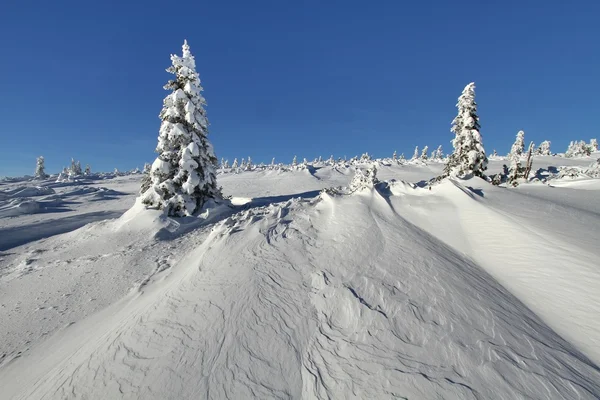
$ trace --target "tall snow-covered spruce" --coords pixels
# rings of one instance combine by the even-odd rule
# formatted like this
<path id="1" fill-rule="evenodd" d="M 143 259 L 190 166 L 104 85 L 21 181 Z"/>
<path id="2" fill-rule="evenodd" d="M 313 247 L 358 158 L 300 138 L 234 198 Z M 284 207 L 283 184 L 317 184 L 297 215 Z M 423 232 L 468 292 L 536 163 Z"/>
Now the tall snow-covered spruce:
<path id="1" fill-rule="evenodd" d="M 470 83 L 464 89 L 457 102 L 458 113 L 452 124 L 451 132 L 455 133 L 455 138 L 451 141 L 454 148 L 453 153 L 449 155 L 447 163 L 445 167 L 443 177 L 454 176 L 463 178 L 473 176 L 483 177 L 483 173 L 487 168 L 488 160 L 484 149 L 480 132 L 479 118 L 477 114 L 477 105 L 475 101 L 475 83 Z"/>
<path id="2" fill-rule="evenodd" d="M 35 178 L 38 179 L 44 179 L 48 177 L 48 176 L 45 171 L 45 160 L 43 156 L 39 156 L 36 160 Z"/>
<path id="3" fill-rule="evenodd" d="M 173 92 L 163 100 L 163 107 L 160 113 L 161 124 L 156 151 L 159 155 L 152 165 L 150 173 L 151 185 L 142 195 L 142 202 L 149 207 L 163 209 L 171 216 L 188 216 L 199 210 L 208 199 L 222 199 L 221 190 L 217 187 L 216 176 L 217 159 L 212 146 L 208 139 L 208 122 L 204 108 L 206 103 L 201 93 L 203 89 L 196 68 L 195 61 L 186 40 L 182 46 L 183 56 L 171 55 L 172 66 L 166 71 L 175 75 L 175 79 L 171 80 L 163 87 Z"/>

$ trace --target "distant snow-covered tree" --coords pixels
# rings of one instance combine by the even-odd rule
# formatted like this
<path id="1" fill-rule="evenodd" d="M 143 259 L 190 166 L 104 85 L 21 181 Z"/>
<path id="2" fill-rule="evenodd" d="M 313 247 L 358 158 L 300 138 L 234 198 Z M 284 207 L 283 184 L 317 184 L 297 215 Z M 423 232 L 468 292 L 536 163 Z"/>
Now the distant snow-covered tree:
<path id="1" fill-rule="evenodd" d="M 90 176 L 91 174 L 91 168 L 89 164 L 86 164 L 86 167 L 84 171 L 84 176 Z"/>
<path id="2" fill-rule="evenodd" d="M 297 158 L 296 154 L 293 158 L 292 163 L 291 165 L 295 167 L 296 166 L 298 165 Z"/>
<path id="3" fill-rule="evenodd" d="M 437 160 L 442 160 L 443 158 L 443 154 L 442 145 L 439 145 L 436 151 L 435 152 L 435 156 L 433 157 Z"/>
<path id="4" fill-rule="evenodd" d="M 69 173 L 73 176 L 78 176 L 82 175 L 82 171 L 80 162 L 79 161 L 75 161 L 73 157 L 71 160 L 71 165 L 69 171 Z"/>
<path id="5" fill-rule="evenodd" d="M 588 145 L 585 141 L 571 141 L 567 150 L 564 157 L 575 157 L 590 156 L 592 152 L 592 146 Z"/>
<path id="6" fill-rule="evenodd" d="M 445 167 L 443 176 L 455 176 L 460 177 L 477 176 L 482 177 L 484 172 L 487 168 L 488 161 L 482 141 L 480 130 L 479 118 L 477 114 L 477 104 L 475 101 L 475 83 L 470 83 L 464 89 L 461 95 L 458 99 L 457 107 L 458 111 L 457 117 L 453 120 L 451 131 L 456 135 L 452 142 L 454 150 L 449 156 Z"/>
<path id="7" fill-rule="evenodd" d="M 397 153 L 398 152 L 394 151 L 392 157 L 393 161 L 397 161 Z"/>
<path id="8" fill-rule="evenodd" d="M 305 166 L 309 165 L 308 164 L 308 160 L 305 158 L 303 158 L 303 160 L 302 164 Z"/>
<path id="9" fill-rule="evenodd" d="M 539 155 L 551 155 L 550 147 L 551 143 L 550 141 L 546 140 L 541 143 L 536 151 L 536 154 Z"/>
<path id="10" fill-rule="evenodd" d="M 402 162 L 406 160 L 404 153 L 401 153 L 400 158 L 399 156 L 399 161 Z"/>
<path id="11" fill-rule="evenodd" d="M 115 168 L 113 172 L 115 176 L 116 174 L 116 176 L 120 175 L 120 170 L 119 172 L 118 168 Z"/>
<path id="12" fill-rule="evenodd" d="M 362 162 L 366 162 L 371 161 L 372 157 L 370 156 L 368 152 L 366 152 L 361 155 L 360 160 Z"/>
<path id="13" fill-rule="evenodd" d="M 151 169 L 152 167 L 150 163 L 145 163 L 144 168 L 142 174 L 142 178 L 140 188 L 140 194 L 144 194 L 151 186 L 152 184 Z"/>
<path id="14" fill-rule="evenodd" d="M 63 169 L 59 174 L 56 182 L 60 183 L 61 182 L 68 182 L 70 179 L 69 169 L 65 167 L 63 167 Z"/>
<path id="15" fill-rule="evenodd" d="M 236 169 L 239 168 L 238 159 L 236 158 L 235 157 L 233 163 L 231 167 L 232 169 Z"/>
<path id="16" fill-rule="evenodd" d="M 507 179 L 508 183 L 513 186 L 518 186 L 518 179 L 524 177 L 525 173 L 525 167 L 521 166 L 520 155 L 511 152 L 508 156 L 510 163 Z"/>
<path id="17" fill-rule="evenodd" d="M 428 159 L 428 147 L 426 144 L 423 149 L 420 158 L 422 159 L 420 160 L 427 161 Z"/>
<path id="18" fill-rule="evenodd" d="M 524 131 L 520 130 L 517 134 L 515 141 L 512 146 L 510 152 L 510 154 L 519 156 L 519 157 L 523 154 L 524 150 Z"/>
<path id="19" fill-rule="evenodd" d="M 223 163 L 222 168 L 225 169 L 230 169 L 230 165 L 228 159 L 226 159 Z"/>
<path id="20" fill-rule="evenodd" d="M 416 146 L 414 151 L 413 156 L 411 160 L 415 160 L 419 158 L 419 150 L 418 146 Z"/>
<path id="21" fill-rule="evenodd" d="M 378 183 L 377 174 L 377 169 L 375 164 L 373 163 L 367 169 L 356 168 L 354 176 L 349 186 L 349 192 L 352 193 L 363 190 L 363 189 L 372 188 Z"/>
<path id="22" fill-rule="evenodd" d="M 150 207 L 162 208 L 169 216 L 181 216 L 192 215 L 210 199 L 219 199 L 223 197 L 217 185 L 216 174 L 217 159 L 212 146 L 208 139 L 208 122 L 204 108 L 206 103 L 201 93 L 203 89 L 196 68 L 195 61 L 186 40 L 182 47 L 182 56 L 171 55 L 172 66 L 166 71 L 175 75 L 175 79 L 171 80 L 165 85 L 165 89 L 172 91 L 163 101 L 163 108 L 160 114 L 161 126 L 156 150 L 159 155 L 151 167 L 152 184 L 142 197 L 143 203 Z"/>
<path id="23" fill-rule="evenodd" d="M 595 152 L 599 150 L 599 147 L 598 142 L 596 138 L 594 138 L 590 140 L 590 145 L 592 153 L 593 152 Z"/>
<path id="24" fill-rule="evenodd" d="M 492 155 L 492 156 L 497 157 L 498 155 L 497 151 L 494 149 Z"/>
<path id="25" fill-rule="evenodd" d="M 273 156 L 270 166 L 272 169 L 274 168 L 276 164 L 275 162 L 275 158 Z"/>
<path id="26" fill-rule="evenodd" d="M 335 160 L 333 155 L 331 155 L 327 162 L 328 164 L 332 166 L 335 165 Z"/>
<path id="27" fill-rule="evenodd" d="M 528 147 L 524 177 L 526 179 L 528 179 L 532 169 L 533 160 L 533 156 L 535 147 L 533 140 Z"/>
<path id="28" fill-rule="evenodd" d="M 251 157 L 249 155 L 246 165 L 245 170 L 249 171 L 252 170 L 253 166 Z"/>
<path id="29" fill-rule="evenodd" d="M 318 163 L 322 163 L 322 161 L 323 161 L 321 156 L 319 156 L 317 161 Z"/>
<path id="30" fill-rule="evenodd" d="M 45 171 L 45 160 L 43 156 L 39 156 L 36 160 L 36 167 L 35 171 L 34 176 L 37 179 L 44 179 L 48 177 L 48 176 Z"/>

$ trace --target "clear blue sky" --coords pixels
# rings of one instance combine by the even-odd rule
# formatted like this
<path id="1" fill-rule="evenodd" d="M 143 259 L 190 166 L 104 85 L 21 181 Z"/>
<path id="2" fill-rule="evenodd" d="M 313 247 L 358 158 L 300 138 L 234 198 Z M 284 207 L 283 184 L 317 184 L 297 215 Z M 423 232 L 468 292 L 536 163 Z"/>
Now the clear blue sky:
<path id="1" fill-rule="evenodd" d="M 251 157 L 256 161 L 290 161 L 294 154 L 311 159 L 320 155 L 351 156 L 367 151 L 377 156 L 388 156 L 395 150 L 410 155 L 415 145 L 451 149 L 450 123 L 455 114 L 455 101 L 466 84 L 475 80 L 485 149 L 507 153 L 517 131 L 524 129 L 527 141 L 551 140 L 553 151 L 564 151 L 569 141 L 600 136 L 600 1 L 503 1 L 499 2 L 463 1 L 248 1 L 244 0 L 176 2 L 152 1 L 20 1 L 4 1 L 0 15 L 1 140 L 0 176 L 33 173 L 36 155 L 46 156 L 48 172 L 56 172 L 73 157 L 97 170 L 128 169 L 153 161 L 160 113 L 171 52 L 180 53 L 183 39 L 187 37 L 196 60 L 208 105 L 210 133 L 218 158 Z"/>

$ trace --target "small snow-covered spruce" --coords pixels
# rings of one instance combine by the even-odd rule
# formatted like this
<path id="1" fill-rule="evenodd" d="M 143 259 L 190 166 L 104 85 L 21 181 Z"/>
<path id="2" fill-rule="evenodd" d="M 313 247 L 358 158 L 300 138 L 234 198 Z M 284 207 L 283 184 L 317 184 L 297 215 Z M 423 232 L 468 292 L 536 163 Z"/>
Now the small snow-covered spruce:
<path id="1" fill-rule="evenodd" d="M 307 166 L 308 164 L 308 160 L 305 158 L 303 158 L 302 166 L 303 164 L 303 166 Z"/>
<path id="2" fill-rule="evenodd" d="M 352 193 L 366 189 L 371 189 L 378 183 L 377 174 L 377 169 L 375 163 L 372 163 L 367 169 L 356 168 L 354 177 L 350 183 L 349 188 L 349 193 Z"/>
<path id="3" fill-rule="evenodd" d="M 145 163 L 142 175 L 142 178 L 140 188 L 140 194 L 144 193 L 149 189 L 152 184 L 151 173 L 151 164 L 147 163 Z"/>
<path id="4" fill-rule="evenodd" d="M 233 169 L 237 169 L 239 167 L 238 160 L 239 159 L 235 158 L 231 167 Z"/>
<path id="5" fill-rule="evenodd" d="M 550 147 L 551 143 L 551 142 L 546 140 L 541 143 L 536 151 L 536 155 L 551 155 Z"/>
<path id="6" fill-rule="evenodd" d="M 402 162 L 406 160 L 404 153 L 401 153 L 400 158 L 399 156 L 399 161 Z"/>
<path id="7" fill-rule="evenodd" d="M 427 161 L 428 159 L 428 147 L 426 144 L 423 149 L 420 157 L 422 161 Z"/>
<path id="8" fill-rule="evenodd" d="M 517 134 L 515 141 L 512 146 L 510 152 L 510 154 L 512 154 L 516 155 L 520 157 L 524 152 L 524 137 L 525 133 L 521 129 Z"/>
<path id="9" fill-rule="evenodd" d="M 37 179 L 44 179 L 48 177 L 48 176 L 45 172 L 45 160 L 43 156 L 39 156 L 36 160 L 36 167 L 35 171 L 34 176 Z"/>
<path id="10" fill-rule="evenodd" d="M 186 40 L 182 47 L 182 56 L 171 55 L 172 66 L 166 71 L 175 75 L 175 79 L 169 81 L 164 88 L 173 92 L 164 99 L 160 115 L 161 123 L 156 151 L 159 155 L 153 164 L 151 172 L 152 184 L 142 197 L 143 203 L 150 207 L 162 208 L 169 216 L 183 216 L 192 215 L 204 205 L 208 199 L 222 199 L 222 194 L 217 185 L 216 172 L 217 159 L 212 146 L 208 139 L 208 122 L 204 108 L 206 103 L 201 93 L 203 89 L 196 68 L 195 61 Z"/>
<path id="11" fill-rule="evenodd" d="M 480 130 L 479 118 L 477 114 L 477 105 L 475 101 L 475 83 L 470 83 L 464 89 L 461 95 L 458 99 L 457 107 L 458 111 L 457 117 L 453 120 L 451 131 L 456 135 L 452 142 L 454 150 L 449 156 L 442 177 L 453 176 L 464 178 L 463 177 L 475 176 L 483 177 L 484 172 L 487 168 L 488 160 L 483 145 Z"/>
<path id="12" fill-rule="evenodd" d="M 248 171 L 252 170 L 252 168 L 253 166 L 251 157 L 249 155 L 246 165 L 245 170 Z"/>
<path id="13" fill-rule="evenodd" d="M 585 174 L 593 178 L 600 178 L 600 159 L 599 157 L 596 161 L 591 164 L 585 172 Z"/>
<path id="14" fill-rule="evenodd" d="M 595 152 L 599 150 L 599 147 L 598 142 L 596 138 L 594 138 L 590 140 L 590 145 L 592 153 L 593 152 Z"/>
<path id="15" fill-rule="evenodd" d="M 246 170 L 246 165 L 247 167 L 246 160 L 243 158 L 242 158 L 240 166 L 240 169 L 245 170 Z"/>
<path id="16" fill-rule="evenodd" d="M 75 161 L 73 157 L 71 160 L 71 165 L 69 169 L 69 172 L 71 176 L 78 176 L 82 175 L 82 171 L 80 162 L 79 161 Z"/>
<path id="17" fill-rule="evenodd" d="M 87 164 L 85 169 L 84 171 L 84 175 L 86 176 L 90 176 L 91 174 L 91 168 L 89 164 Z"/>
<path id="18" fill-rule="evenodd" d="M 329 165 L 333 166 L 335 164 L 335 160 L 333 155 L 331 155 L 327 162 Z"/>
<path id="19" fill-rule="evenodd" d="M 322 161 L 323 161 L 321 156 L 319 156 L 317 161 L 318 163 L 322 163 Z"/>
<path id="20" fill-rule="evenodd" d="M 69 180 L 70 178 L 69 174 L 69 171 L 65 166 L 62 171 L 59 174 L 56 181 L 57 183 L 70 181 Z"/>
<path id="21" fill-rule="evenodd" d="M 298 165 L 297 158 L 296 154 L 293 158 L 291 166 L 292 165 L 294 167 Z"/>
<path id="22" fill-rule="evenodd" d="M 366 152 L 365 153 L 361 155 L 360 161 L 363 162 L 367 162 L 372 160 L 372 157 L 368 154 L 370 153 Z"/>
<path id="23" fill-rule="evenodd" d="M 397 161 L 398 157 L 397 158 L 397 153 L 398 152 L 394 151 L 392 157 L 393 161 Z"/>
<path id="24" fill-rule="evenodd" d="M 223 163 L 222 168 L 225 169 L 230 169 L 230 167 L 228 159 L 226 159 Z"/>
<path id="25" fill-rule="evenodd" d="M 435 157 L 433 157 L 437 160 L 441 160 L 443 159 L 443 155 L 442 144 L 441 146 L 440 144 L 435 152 Z"/>
<path id="26" fill-rule="evenodd" d="M 418 159 L 419 155 L 419 150 L 418 146 L 416 146 L 414 151 L 413 156 L 411 160 L 414 160 Z"/>
<path id="27" fill-rule="evenodd" d="M 498 155 L 497 151 L 494 149 L 492 155 L 492 156 L 497 157 Z"/>

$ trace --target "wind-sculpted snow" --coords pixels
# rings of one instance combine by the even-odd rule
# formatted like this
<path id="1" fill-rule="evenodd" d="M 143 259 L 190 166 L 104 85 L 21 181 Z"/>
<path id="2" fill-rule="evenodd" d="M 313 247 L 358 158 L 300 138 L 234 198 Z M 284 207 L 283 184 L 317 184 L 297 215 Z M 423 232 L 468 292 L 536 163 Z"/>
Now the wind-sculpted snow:
<path id="1" fill-rule="evenodd" d="M 368 189 L 351 196 L 296 199 L 259 207 L 247 202 L 248 209 L 181 239 L 187 248 L 196 248 L 179 261 L 169 262 L 162 278 L 155 277 L 141 284 L 137 293 L 69 333 L 61 342 L 72 341 L 66 351 L 48 351 L 45 362 L 53 367 L 30 371 L 29 384 L 6 389 L 17 398 L 111 398 L 176 399 L 188 398 L 229 399 L 465 398 L 494 399 L 537 398 L 596 398 L 600 396 L 599 369 L 558 335 L 481 268 L 445 244 L 405 220 L 379 192 Z M 0 374 L 0 382 L 11 384 L 6 378 L 27 364 L 22 358 Z"/>

